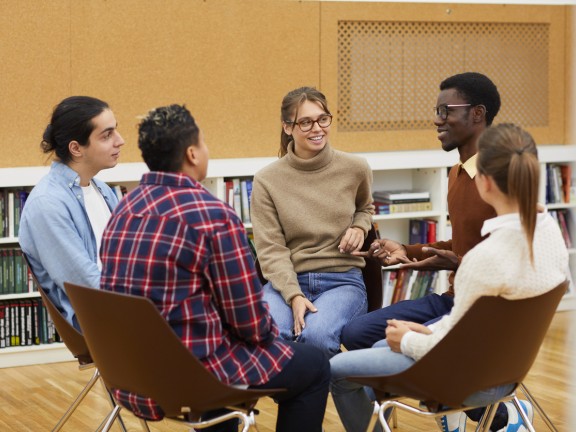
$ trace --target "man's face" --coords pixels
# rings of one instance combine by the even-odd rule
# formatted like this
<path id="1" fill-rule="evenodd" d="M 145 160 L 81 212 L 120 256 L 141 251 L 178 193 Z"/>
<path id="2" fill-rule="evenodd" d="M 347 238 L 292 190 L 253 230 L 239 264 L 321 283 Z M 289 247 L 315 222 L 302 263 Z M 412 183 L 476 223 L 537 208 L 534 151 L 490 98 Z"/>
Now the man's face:
<path id="1" fill-rule="evenodd" d="M 446 119 L 442 119 L 440 115 L 435 116 L 434 124 L 437 126 L 438 138 L 441 141 L 443 150 L 450 151 L 459 147 L 467 143 L 472 138 L 474 133 L 472 117 L 472 106 L 462 106 L 450 107 L 450 105 L 468 105 L 467 101 L 458 93 L 456 89 L 446 89 L 441 91 L 438 97 L 436 107 L 449 106 L 446 109 Z"/>
<path id="2" fill-rule="evenodd" d="M 125 144 L 123 139 L 117 130 L 117 122 L 111 109 L 106 109 L 99 115 L 93 118 L 92 121 L 94 128 L 89 138 L 89 145 L 79 147 L 83 153 L 83 163 L 90 165 L 94 172 L 98 172 L 103 169 L 115 167 L 118 162 L 120 151 L 120 147 Z"/>

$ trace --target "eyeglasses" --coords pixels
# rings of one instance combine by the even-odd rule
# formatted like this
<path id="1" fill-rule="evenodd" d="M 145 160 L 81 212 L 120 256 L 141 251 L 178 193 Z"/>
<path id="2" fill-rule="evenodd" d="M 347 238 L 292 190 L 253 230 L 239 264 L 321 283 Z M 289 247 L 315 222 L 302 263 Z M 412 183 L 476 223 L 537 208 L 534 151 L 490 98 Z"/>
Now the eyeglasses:
<path id="1" fill-rule="evenodd" d="M 301 120 L 298 122 L 286 122 L 287 124 L 296 125 L 299 127 L 302 132 L 306 132 L 310 131 L 313 127 L 316 122 L 321 128 L 325 128 L 331 125 L 332 119 L 332 115 L 328 114 L 324 114 L 319 117 L 315 120 L 309 119 L 308 118 Z"/>
<path id="2" fill-rule="evenodd" d="M 445 105 L 441 105 L 433 108 L 434 110 L 435 115 L 444 121 L 447 119 L 450 108 L 465 107 L 469 107 L 473 105 L 471 104 L 449 104 Z"/>

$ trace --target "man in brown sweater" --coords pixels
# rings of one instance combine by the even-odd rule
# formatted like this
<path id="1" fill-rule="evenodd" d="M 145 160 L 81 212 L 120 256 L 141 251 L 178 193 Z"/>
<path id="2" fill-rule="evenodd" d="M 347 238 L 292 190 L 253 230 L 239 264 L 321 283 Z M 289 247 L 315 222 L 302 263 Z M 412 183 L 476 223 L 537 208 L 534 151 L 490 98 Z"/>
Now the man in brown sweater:
<path id="1" fill-rule="evenodd" d="M 449 173 L 448 194 L 448 209 L 452 227 L 452 239 L 430 244 L 403 245 L 390 239 L 383 239 L 372 244 L 367 254 L 380 259 L 385 266 L 402 263 L 402 267 L 423 270 L 451 270 L 449 290 L 442 294 L 431 294 L 419 299 L 402 301 L 356 318 L 345 327 L 342 334 L 342 343 L 349 350 L 371 347 L 375 342 L 384 339 L 388 319 L 397 319 L 425 324 L 436 320 L 450 312 L 453 305 L 454 290 L 453 286 L 454 274 L 463 256 L 482 239 L 480 232 L 484 221 L 495 216 L 495 210 L 481 199 L 475 186 L 477 139 L 484 130 L 490 126 L 500 107 L 500 97 L 497 89 L 490 79 L 481 74 L 469 72 L 450 77 L 441 82 L 434 122 L 444 151 L 459 150 L 460 162 L 452 167 Z"/>
<path id="2" fill-rule="evenodd" d="M 402 301 L 358 317 L 349 323 L 342 331 L 342 343 L 349 350 L 371 347 L 375 343 L 384 339 L 388 320 L 394 319 L 426 324 L 430 324 L 450 312 L 454 304 L 454 275 L 464 255 L 482 240 L 481 229 L 485 220 L 496 216 L 495 210 L 481 199 L 475 184 L 477 141 L 482 132 L 491 125 L 500 108 L 500 98 L 497 88 L 490 79 L 479 73 L 468 72 L 449 77 L 440 84 L 440 91 L 435 109 L 435 125 L 444 151 L 458 150 L 460 162 L 450 169 L 448 184 L 448 210 L 452 227 L 452 240 L 427 244 L 404 245 L 389 239 L 377 240 L 364 255 L 380 259 L 385 266 L 399 264 L 404 268 L 423 270 L 450 270 L 449 290 L 442 294 L 433 293 L 419 299 Z M 466 426 L 466 416 L 463 412 L 437 418 L 440 430 L 450 432 L 463 432 Z M 509 417 L 506 406 L 500 403 L 492 424 L 508 424 Z M 478 421 L 483 413 L 481 408 L 466 412 L 471 419 Z M 500 430 L 508 432 L 508 426 Z"/>

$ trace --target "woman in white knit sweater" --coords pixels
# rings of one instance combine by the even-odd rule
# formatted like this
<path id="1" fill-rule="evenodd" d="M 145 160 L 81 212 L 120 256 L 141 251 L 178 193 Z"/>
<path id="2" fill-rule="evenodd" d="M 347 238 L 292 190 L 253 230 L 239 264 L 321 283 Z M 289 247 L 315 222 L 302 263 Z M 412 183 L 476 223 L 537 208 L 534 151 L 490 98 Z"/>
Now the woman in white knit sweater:
<path id="1" fill-rule="evenodd" d="M 498 216 L 484 223 L 482 235 L 491 235 L 468 252 L 460 265 L 455 281 L 458 291 L 452 312 L 429 326 L 390 319 L 385 341 L 378 342 L 372 348 L 343 353 L 331 358 L 332 392 L 336 406 L 347 431 L 365 430 L 371 413 L 371 401 L 368 391 L 361 386 L 342 379 L 349 376 L 394 374 L 406 369 L 423 356 L 444 337 L 480 296 L 501 296 L 508 299 L 520 299 L 536 296 L 552 289 L 565 280 L 568 263 L 568 255 L 558 224 L 545 212 L 537 213 L 539 170 L 536 146 L 531 136 L 520 128 L 509 123 L 488 128 L 479 139 L 476 184 L 482 199 L 495 208 Z M 508 393 L 511 387 L 502 387 L 472 395 L 467 401 L 468 405 L 484 405 Z M 503 424 L 491 424 L 492 431 L 506 430 L 508 419 L 502 419 Z"/>
<path id="2" fill-rule="evenodd" d="M 365 263 L 363 258 L 349 253 L 360 249 L 371 226 L 373 210 L 371 191 L 372 171 L 365 159 L 333 149 L 328 142 L 332 117 L 323 94 L 312 87 L 302 87 L 289 92 L 283 99 L 281 110 L 282 128 L 281 135 L 280 158 L 255 174 L 251 199 L 251 216 L 256 249 L 263 274 L 268 281 L 264 288 L 264 299 L 268 302 L 271 314 L 278 325 L 282 338 L 311 344 L 324 350 L 327 356 L 332 356 L 340 350 L 340 335 L 343 328 L 350 320 L 367 311 L 367 297 L 361 271 Z"/>

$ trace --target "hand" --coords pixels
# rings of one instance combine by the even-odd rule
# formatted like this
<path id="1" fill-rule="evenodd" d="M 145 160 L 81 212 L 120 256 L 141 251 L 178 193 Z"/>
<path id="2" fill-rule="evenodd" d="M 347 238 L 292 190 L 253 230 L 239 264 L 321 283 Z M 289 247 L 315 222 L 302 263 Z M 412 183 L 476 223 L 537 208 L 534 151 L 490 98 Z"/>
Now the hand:
<path id="1" fill-rule="evenodd" d="M 374 241 L 366 252 L 356 252 L 352 254 L 371 258 L 375 258 L 381 261 L 383 266 L 387 266 L 402 263 L 412 263 L 406 255 L 406 250 L 402 244 L 389 239 L 379 239 Z"/>
<path id="2" fill-rule="evenodd" d="M 358 250 L 362 247 L 364 240 L 364 234 L 363 230 L 357 227 L 352 227 L 347 229 L 345 233 L 338 246 L 340 253 L 350 253 Z"/>
<path id="3" fill-rule="evenodd" d="M 394 352 L 401 352 L 401 338 L 409 331 L 425 334 L 432 334 L 432 331 L 426 326 L 418 323 L 393 319 L 387 321 L 386 336 L 387 343 Z"/>
<path id="4" fill-rule="evenodd" d="M 305 322 L 304 317 L 307 311 L 313 312 L 317 312 L 317 308 L 306 298 L 303 296 L 299 295 L 292 298 L 291 305 L 293 313 L 294 323 L 294 336 L 298 337 L 301 335 L 302 331 L 305 327 Z"/>
<path id="5" fill-rule="evenodd" d="M 400 267 L 404 268 L 420 270 L 455 270 L 458 268 L 459 262 L 458 256 L 453 252 L 449 250 L 445 250 L 428 247 L 423 247 L 422 251 L 426 253 L 433 253 L 434 255 L 420 261 L 414 261 L 405 263 Z"/>
<path id="6" fill-rule="evenodd" d="M 402 338 L 410 329 L 409 325 L 404 321 L 392 319 L 387 321 L 386 336 L 386 340 L 392 351 L 400 353 L 401 341 Z"/>

